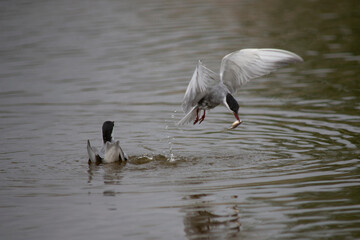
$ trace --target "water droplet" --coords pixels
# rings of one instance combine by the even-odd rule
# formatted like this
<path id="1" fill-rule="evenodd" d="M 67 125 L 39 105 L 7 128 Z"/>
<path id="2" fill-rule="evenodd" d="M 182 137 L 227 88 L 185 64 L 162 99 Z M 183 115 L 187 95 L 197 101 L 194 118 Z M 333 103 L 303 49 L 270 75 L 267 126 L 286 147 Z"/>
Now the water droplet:
<path id="1" fill-rule="evenodd" d="M 174 162 L 175 160 L 174 154 L 172 153 L 171 152 L 169 159 L 170 162 Z"/>

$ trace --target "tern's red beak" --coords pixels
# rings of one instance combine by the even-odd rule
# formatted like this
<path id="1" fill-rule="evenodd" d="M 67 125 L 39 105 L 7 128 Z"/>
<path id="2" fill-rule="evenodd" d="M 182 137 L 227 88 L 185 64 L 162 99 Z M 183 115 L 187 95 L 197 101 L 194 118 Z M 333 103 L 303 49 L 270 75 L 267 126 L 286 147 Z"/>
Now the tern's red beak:
<path id="1" fill-rule="evenodd" d="M 238 114 L 239 113 L 233 112 L 234 115 L 237 120 L 240 121 Z"/>

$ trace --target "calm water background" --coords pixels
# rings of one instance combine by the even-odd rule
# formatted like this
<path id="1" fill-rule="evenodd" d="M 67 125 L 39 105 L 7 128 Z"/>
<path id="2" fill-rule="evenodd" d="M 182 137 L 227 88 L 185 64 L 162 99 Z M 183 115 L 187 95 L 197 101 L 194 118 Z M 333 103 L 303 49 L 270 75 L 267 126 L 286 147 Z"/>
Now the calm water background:
<path id="1" fill-rule="evenodd" d="M 135 0 L 75 1 L 0 1 L 0 161 L 0 239 L 360 239 L 360 64 L 360 1 L 273 0 L 237 1 L 224 0 L 196 1 Z M 226 131 L 234 119 L 224 107 L 214 108 L 202 125 L 178 128 L 174 125 L 183 115 L 180 106 L 184 92 L 199 58 L 217 72 L 221 58 L 231 51 L 249 47 L 273 47 L 293 51 L 304 57 L 305 63 L 287 67 L 272 75 L 252 81 L 241 90 L 237 98 L 241 106 L 240 115 L 244 122 L 236 130 Z M 90 139 L 94 145 L 101 146 L 101 125 L 104 120 L 115 120 L 115 134 L 130 157 L 126 165 L 87 166 L 86 140 Z"/>

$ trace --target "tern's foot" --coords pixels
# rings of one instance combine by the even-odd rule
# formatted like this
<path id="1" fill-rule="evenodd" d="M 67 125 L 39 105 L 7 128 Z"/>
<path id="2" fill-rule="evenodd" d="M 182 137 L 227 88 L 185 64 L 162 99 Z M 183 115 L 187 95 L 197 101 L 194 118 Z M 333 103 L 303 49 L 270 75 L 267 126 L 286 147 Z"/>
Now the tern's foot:
<path id="1" fill-rule="evenodd" d="M 199 120 L 199 110 L 197 107 L 196 112 L 196 118 L 193 124 L 194 126 Z"/>
<path id="2" fill-rule="evenodd" d="M 204 121 L 206 112 L 206 110 L 204 110 L 203 114 L 199 122 L 200 125 L 203 121 Z"/>
<path id="3" fill-rule="evenodd" d="M 200 124 L 204 121 L 205 117 L 204 116 L 199 120 L 199 124 Z"/>

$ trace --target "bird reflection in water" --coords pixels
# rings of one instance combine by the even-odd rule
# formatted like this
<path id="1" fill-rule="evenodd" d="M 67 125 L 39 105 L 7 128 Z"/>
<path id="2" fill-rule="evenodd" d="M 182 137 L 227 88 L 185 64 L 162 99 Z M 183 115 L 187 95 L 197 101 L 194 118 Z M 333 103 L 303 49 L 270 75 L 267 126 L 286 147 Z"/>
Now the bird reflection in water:
<path id="1" fill-rule="evenodd" d="M 127 160 L 122 162 L 117 162 L 104 164 L 90 163 L 89 162 L 88 177 L 88 183 L 92 183 L 93 177 L 101 171 L 105 172 L 104 173 L 103 177 L 104 179 L 104 183 L 107 184 L 116 184 L 114 185 L 120 184 L 120 181 L 122 177 L 119 173 L 121 173 L 123 168 L 127 164 Z"/>
<path id="2" fill-rule="evenodd" d="M 226 209 L 230 213 L 219 214 L 214 212 L 217 210 L 212 207 L 216 206 L 210 201 L 206 201 L 204 198 L 210 195 L 206 194 L 195 194 L 184 197 L 184 201 L 185 200 L 193 202 L 186 206 L 183 210 L 185 214 L 183 222 L 184 222 L 184 230 L 188 239 L 236 239 L 240 231 L 241 224 L 239 220 L 240 219 L 239 210 L 237 205 L 230 206 Z"/>

